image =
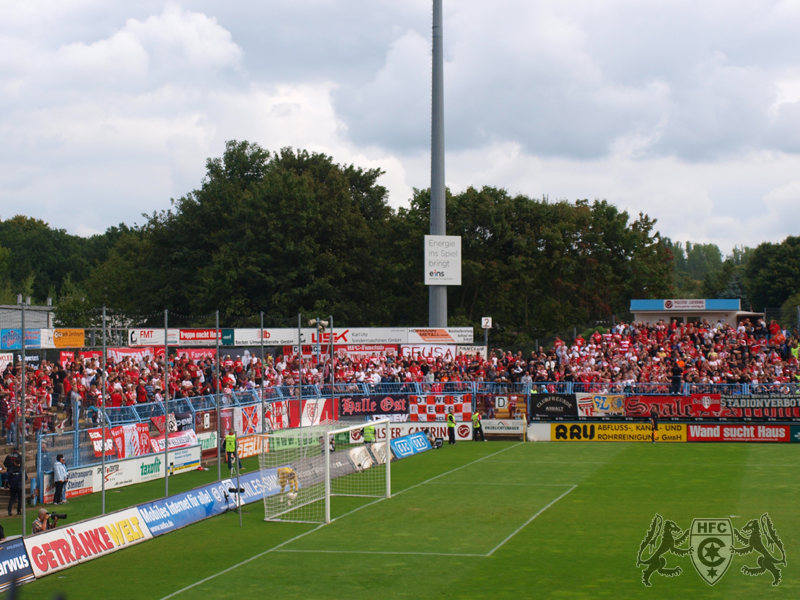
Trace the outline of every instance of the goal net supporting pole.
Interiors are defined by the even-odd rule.
[[[390,426],[391,422],[387,420],[385,424],[385,454],[386,458],[385,465],[386,489],[385,499],[391,498],[391,468],[390,431]]]
[[[324,484],[325,488],[324,492],[325,500],[325,523],[328,524],[331,522],[331,516],[330,512],[331,504],[331,481],[330,458],[330,440],[332,435],[330,432],[326,432],[324,439],[324,476],[325,480]]]

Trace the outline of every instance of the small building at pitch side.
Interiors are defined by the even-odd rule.
[[[758,313],[741,310],[741,303],[739,299],[662,299],[660,300],[631,300],[630,307],[634,322],[641,322],[653,324],[662,320],[666,323],[678,322],[683,323],[706,320],[713,325],[718,321],[735,325],[746,319],[753,321],[763,317],[763,313]]]

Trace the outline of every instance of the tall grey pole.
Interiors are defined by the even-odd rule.
[[[266,377],[265,368],[264,330],[264,312],[260,311],[260,333],[261,355],[261,369],[262,373],[261,392],[262,429],[262,434],[266,433],[265,389],[265,381]]]
[[[216,313],[216,347],[215,370],[215,395],[216,405],[217,453],[218,481],[221,481],[221,425],[220,402],[220,348],[219,344],[220,340],[219,311],[217,308]]]
[[[106,451],[106,397],[107,375],[107,358],[106,335],[107,330],[106,325],[106,308],[104,304],[102,316],[102,359],[101,400],[102,418],[101,422],[102,434],[101,459],[102,468],[101,485],[101,514],[105,515],[106,509],[105,485],[106,463],[105,459]]]
[[[25,303],[29,302],[29,298],[21,298],[21,353],[22,369],[21,402],[21,447],[22,489],[21,493],[22,497],[22,536],[24,537],[26,533],[26,525],[27,497],[25,487],[25,483],[27,478],[26,463],[26,359],[25,330]],[[77,432],[77,422],[73,413],[73,420]]]
[[[302,322],[302,314],[298,312],[298,387],[298,396],[300,420],[299,427],[302,427],[303,408],[302,399],[302,350],[302,336],[301,332]]]
[[[442,0],[433,0],[432,55],[432,113],[431,136],[431,170],[430,235],[446,235],[446,218],[444,142],[444,110],[443,77],[444,64],[443,55],[443,33]],[[429,289],[429,327],[447,327],[447,287],[431,285]]]
[[[165,338],[164,347],[165,351],[164,372],[164,401],[165,419],[164,424],[165,446],[164,456],[165,466],[165,498],[169,496],[169,450],[168,446],[169,438],[169,373],[168,340],[168,309],[164,310],[164,328]]]
[[[330,357],[331,383],[331,394],[332,404],[331,409],[335,411],[335,357],[334,344],[335,340],[334,331],[334,323],[333,316],[329,315],[330,335],[330,339],[329,343]],[[336,414],[333,418],[337,418]]]

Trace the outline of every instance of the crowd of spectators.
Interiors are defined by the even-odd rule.
[[[334,364],[335,382],[342,384],[366,384],[426,382],[499,382],[516,383],[573,382],[590,384],[685,383],[777,385],[800,382],[798,366],[798,338],[776,324],[744,321],[736,326],[721,322],[667,323],[619,323],[606,333],[595,332],[586,339],[580,336],[568,343],[557,339],[552,347],[539,349],[527,355],[496,350],[486,359],[478,355],[435,356],[395,356],[388,354],[349,357],[337,354]],[[214,357],[195,361],[179,354],[169,357],[169,377],[165,377],[164,357],[125,358],[118,362],[109,359],[105,366],[106,406],[113,407],[161,401],[167,388],[171,398],[202,396],[216,393]],[[97,423],[102,399],[103,369],[97,357],[60,365],[43,360],[36,368],[26,368],[26,425],[28,433],[64,426],[53,418],[60,408],[67,416],[66,424],[70,426],[75,405],[91,423]],[[285,386],[291,390],[301,380],[306,384],[323,384],[331,381],[331,366],[325,355],[319,360],[306,357],[302,364],[294,357],[266,356],[264,360],[246,355],[239,357],[224,356],[220,364],[220,391],[225,403],[232,392],[244,392],[261,387]],[[21,379],[20,365],[7,365],[0,384],[0,426],[9,443],[15,443],[15,423],[19,423]]]

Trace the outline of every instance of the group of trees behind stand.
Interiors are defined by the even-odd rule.
[[[244,320],[265,311],[265,326],[293,326],[298,310],[311,315],[335,315],[337,326],[401,326],[427,324],[428,294],[423,282],[422,236],[429,231],[429,190],[415,190],[407,206],[396,211],[387,204],[387,190],[378,183],[382,171],[336,164],[330,156],[286,148],[274,153],[248,142],[230,141],[222,157],[207,160],[207,172],[199,188],[172,202],[170,209],[144,216],[144,224],[120,225],[92,238],[79,238],[34,219],[18,216],[0,223],[0,292],[5,303],[13,303],[16,292],[31,294],[37,303],[53,297],[64,325],[67,316],[105,305],[129,313],[155,313],[165,308],[184,314],[210,314],[217,308],[230,317]],[[551,201],[510,194],[504,189],[485,187],[447,195],[448,234],[463,237],[462,286],[449,289],[449,324],[475,327],[478,338],[481,315],[494,317],[493,344],[526,345],[550,333],[628,313],[630,298],[677,297],[675,262],[686,258],[682,247],[660,237],[654,219],[642,214],[634,219],[605,200]],[[779,244],[763,244],[730,266],[749,301],[778,307],[800,290],[797,267],[800,260],[800,238],[790,238]],[[727,267],[721,259],[717,274]]]

